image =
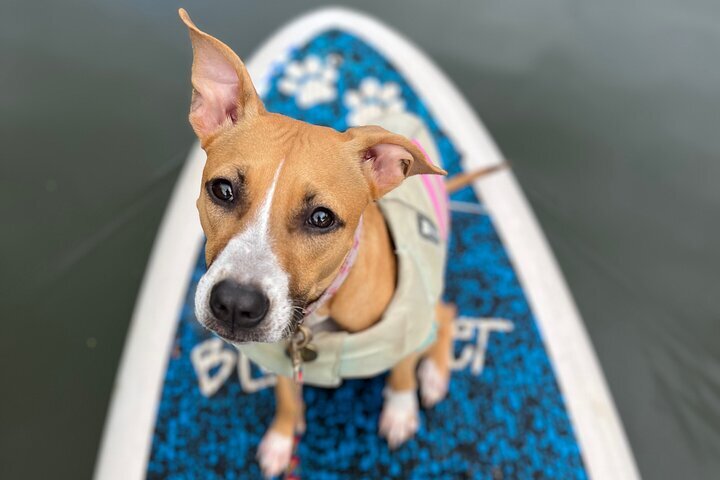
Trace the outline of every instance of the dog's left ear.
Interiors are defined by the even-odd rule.
[[[193,91],[189,120],[204,148],[218,133],[242,120],[264,112],[264,107],[255,89],[245,66],[232,49],[216,38],[198,29],[185,10],[181,8],[179,14],[182,21],[188,27],[193,49],[192,81]]]
[[[372,197],[376,200],[398,186],[409,176],[420,174],[430,174],[447,175],[446,171],[438,167],[428,158],[418,144],[401,135],[395,134],[377,126],[364,126],[348,129],[346,134],[350,136],[354,152],[357,152],[361,167],[369,183]]]

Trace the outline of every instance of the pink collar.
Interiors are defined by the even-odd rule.
[[[316,311],[326,303],[340,288],[348,276],[350,271],[358,256],[363,220],[361,216],[354,234],[353,243],[340,268],[339,272],[328,287],[318,299],[307,306],[304,310],[304,316],[299,323],[301,324]]]

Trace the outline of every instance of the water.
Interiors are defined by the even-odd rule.
[[[509,2],[475,1],[374,1],[354,2],[399,29],[433,57],[468,97],[509,159],[552,244],[586,322],[645,479],[716,478],[720,473],[720,305],[718,270],[720,147],[720,4],[696,0],[573,2],[554,0]],[[172,2],[123,1],[0,2],[0,140],[4,150],[0,163],[0,210],[4,219],[0,247],[0,303],[3,313],[0,460],[5,478],[88,478],[92,469],[108,400],[134,300],[161,214],[193,136],[187,123],[189,44]],[[320,2],[183,2],[198,23],[233,46],[240,55],[247,55],[280,24]]]

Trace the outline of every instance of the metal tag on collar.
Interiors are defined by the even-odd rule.
[[[310,344],[312,337],[312,331],[306,325],[298,325],[296,330],[288,346],[287,353],[292,363],[294,381],[300,381],[302,373],[302,362],[310,362],[316,359],[318,355],[316,348]]]

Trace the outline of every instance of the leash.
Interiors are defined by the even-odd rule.
[[[310,343],[312,336],[312,332],[309,327],[298,323],[297,327],[288,347],[288,354],[292,362],[293,379],[295,384],[298,404],[303,408],[303,363],[306,361],[312,361],[317,357],[317,353]],[[293,440],[292,453],[290,461],[284,475],[284,480],[300,480],[300,458],[298,452],[298,447],[302,437],[302,432],[296,424]]]

